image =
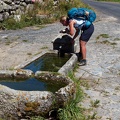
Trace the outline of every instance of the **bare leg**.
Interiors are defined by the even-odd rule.
[[[82,59],[86,59],[86,42],[81,40],[80,41],[80,51],[82,54]]]
[[[81,66],[86,65],[86,42],[81,40],[80,41],[80,51],[82,55],[82,59],[80,61],[79,65]]]

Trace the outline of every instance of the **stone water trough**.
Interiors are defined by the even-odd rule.
[[[72,53],[70,58],[67,61],[57,72],[45,71],[37,70],[39,71],[33,72],[32,70],[28,69],[24,69],[26,65],[30,64],[31,63],[35,60],[43,56],[43,55],[47,53],[45,52],[40,54],[31,60],[27,61],[27,62],[20,65],[14,68],[16,69],[12,70],[1,70],[0,73],[0,118],[8,119],[9,118],[13,118],[17,120],[31,116],[39,115],[43,116],[47,116],[52,111],[59,108],[64,106],[65,105],[72,99],[74,99],[76,90],[74,82],[68,77],[66,76],[69,71],[73,69],[77,61],[77,57],[76,55]],[[55,84],[60,83],[64,84],[64,86],[53,92],[45,90],[43,91],[35,90],[28,90],[30,91],[24,90],[14,89],[5,85],[1,84],[1,82],[4,78],[4,80],[13,81],[15,82],[17,80],[24,81],[24,79],[28,79],[30,78],[41,79],[45,82],[49,82]],[[53,54],[58,54],[54,51],[52,51]],[[51,52],[47,52],[48,53],[52,53]]]

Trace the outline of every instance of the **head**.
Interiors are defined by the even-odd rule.
[[[69,25],[69,21],[67,17],[66,16],[62,16],[60,19],[60,23],[64,26],[68,26]]]

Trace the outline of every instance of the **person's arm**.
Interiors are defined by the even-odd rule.
[[[76,38],[79,34],[80,30],[78,29],[77,28],[74,36],[72,40],[72,44],[74,44]]]
[[[71,20],[69,24],[69,33],[72,37],[74,34],[74,27],[75,21],[73,20]]]
[[[69,23],[69,30],[68,29],[66,30],[67,32],[65,33],[70,34],[71,36],[73,36],[73,40],[72,43],[74,43],[75,38],[78,36],[80,31],[79,29],[76,29],[74,28],[75,21],[73,20],[70,21],[70,23]],[[74,30],[76,30],[76,32],[74,33]],[[74,36],[73,35],[74,35]]]
[[[72,37],[74,34],[74,20],[71,20],[69,23],[69,30],[67,27],[65,30],[66,33],[71,35]]]
[[[79,34],[80,30],[78,29],[76,29],[75,36],[74,34],[73,41]]]

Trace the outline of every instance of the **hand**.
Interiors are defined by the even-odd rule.
[[[65,33],[69,34],[69,29],[67,28],[65,29],[60,31],[60,33]]]
[[[68,28],[65,29],[65,30],[68,35],[69,33],[70,32]]]
[[[60,33],[66,33],[66,30],[61,30]]]

